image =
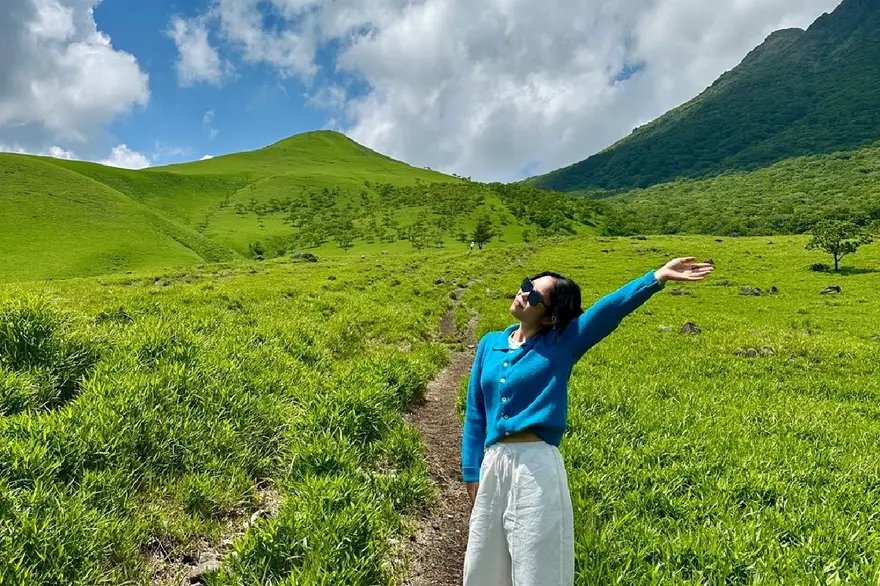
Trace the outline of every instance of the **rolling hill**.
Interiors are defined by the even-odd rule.
[[[709,178],[726,172],[760,169],[786,159],[854,150],[873,144],[880,138],[880,28],[880,0],[845,0],[833,13],[823,15],[805,31],[796,28],[776,32],[699,96],[648,124],[603,151],[573,165],[530,179],[529,183],[543,188],[564,191],[602,190],[618,191],[646,187],[676,180]]]
[[[495,233],[506,242],[520,241],[534,234],[576,233],[594,230],[597,205],[560,194],[539,193],[532,187],[487,186],[408,165],[368,149],[337,132],[319,131],[301,134],[255,151],[219,156],[210,160],[135,171],[108,167],[94,163],[9,154],[0,157],[0,225],[3,256],[0,260],[0,280],[62,278],[245,258],[267,258],[305,249],[325,254],[341,254],[353,246],[362,253],[455,245],[463,240],[481,217],[492,223]]]

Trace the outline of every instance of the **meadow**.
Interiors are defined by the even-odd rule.
[[[584,358],[572,378],[568,433],[562,444],[575,508],[577,584],[866,584],[878,581],[880,540],[873,521],[880,496],[880,465],[872,452],[880,434],[879,386],[874,367],[880,357],[880,245],[869,245],[844,261],[841,275],[808,270],[826,256],[804,249],[806,237],[736,238],[651,236],[644,238],[579,238],[488,247],[471,255],[449,250],[321,257],[316,264],[274,260],[212,264],[172,271],[1,286],[0,298],[0,584],[178,584],[174,572],[206,550],[222,553],[222,567],[204,576],[207,584],[400,584],[406,571],[399,547],[434,496],[418,434],[402,417],[456,348],[441,341],[437,327],[459,285],[467,289],[455,313],[459,327],[479,313],[478,334],[509,325],[508,301],[524,275],[549,268],[570,274],[585,290],[584,305],[675,256],[690,254],[713,261],[717,270],[705,283],[667,286]],[[744,286],[779,291],[765,296],[742,295]],[[678,332],[686,321],[700,326],[695,336]],[[842,286],[839,295],[819,294],[828,285]]]

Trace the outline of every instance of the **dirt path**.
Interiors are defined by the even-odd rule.
[[[444,339],[455,338],[466,346],[464,350],[454,352],[450,364],[428,385],[424,402],[406,415],[407,422],[419,428],[425,448],[430,474],[440,491],[438,507],[423,517],[421,527],[410,544],[411,570],[404,586],[460,586],[462,582],[462,569],[467,540],[467,528],[471,509],[468,495],[460,478],[460,457],[461,429],[455,408],[460,381],[468,375],[473,363],[475,348],[474,331],[479,316],[472,316],[467,332],[458,332],[454,322],[454,312],[465,289],[458,289],[456,293],[456,303],[441,320],[441,334]]]

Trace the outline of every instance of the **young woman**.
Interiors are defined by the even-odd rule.
[[[574,543],[572,506],[564,466],[558,449],[566,424],[568,400],[567,390],[572,368],[588,350],[612,332],[624,318],[665,287],[667,281],[700,281],[713,271],[712,264],[696,264],[693,257],[674,259],[658,270],[651,271],[598,301],[586,312],[582,312],[580,287],[564,276],[549,272],[525,279],[509,310],[519,322],[499,332],[488,332],[479,342],[469,383],[462,446],[462,475],[473,503],[464,568],[464,586],[572,586],[574,579]]]

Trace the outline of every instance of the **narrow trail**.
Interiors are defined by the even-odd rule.
[[[460,458],[461,428],[456,412],[456,401],[461,380],[468,374],[472,366],[475,353],[474,333],[479,316],[472,316],[466,332],[459,332],[455,325],[454,314],[465,289],[456,289],[455,304],[442,318],[440,328],[443,339],[452,338],[465,345],[465,350],[453,352],[450,364],[435,377],[426,389],[425,400],[405,416],[407,421],[420,430],[425,449],[430,475],[440,491],[438,506],[423,516],[420,528],[409,544],[409,555],[411,559],[410,573],[404,586],[459,586],[462,582],[462,569],[467,540],[467,530],[471,507],[466,490],[460,479]]]

